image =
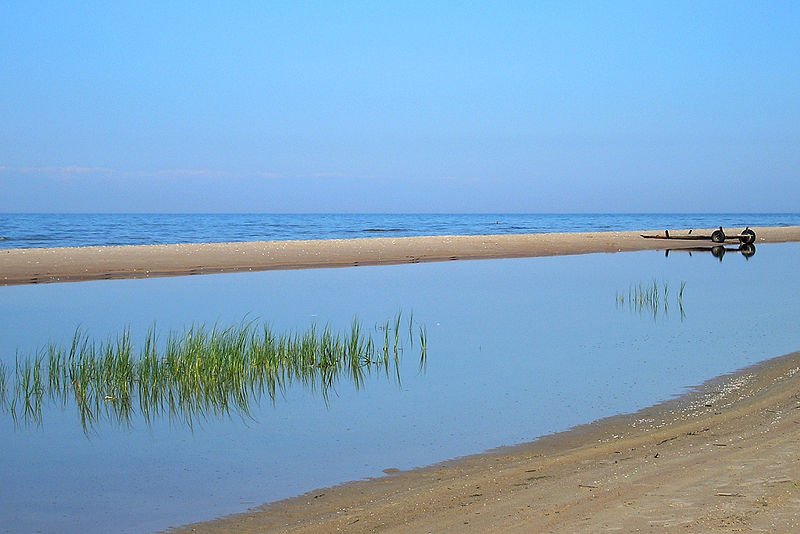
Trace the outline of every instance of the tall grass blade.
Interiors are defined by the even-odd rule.
[[[214,325],[210,330],[201,325],[193,325],[181,334],[169,333],[161,344],[154,325],[148,330],[137,351],[129,328],[115,338],[100,342],[91,341],[79,327],[66,349],[51,344],[35,358],[17,358],[13,373],[0,363],[0,407],[9,412],[16,423],[19,415],[27,423],[41,424],[43,402],[48,399],[63,406],[71,402],[76,406],[84,432],[90,433],[102,420],[129,427],[138,414],[148,424],[161,416],[192,428],[207,417],[228,417],[234,414],[246,419],[253,417],[252,408],[266,395],[272,403],[293,384],[300,384],[321,395],[326,404],[340,381],[348,378],[356,389],[363,388],[370,373],[380,370],[388,379],[392,368],[399,385],[402,347],[402,320],[400,314],[383,325],[383,346],[378,349],[371,336],[365,334],[360,322],[354,318],[348,335],[335,334],[328,325],[320,330],[314,325],[304,332],[276,335],[266,323],[258,329],[253,321],[226,328]],[[427,357],[427,332],[420,326],[421,370]]]

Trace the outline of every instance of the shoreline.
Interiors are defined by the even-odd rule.
[[[628,414],[611,417],[538,439],[530,443],[498,449],[421,468],[317,490],[289,499],[263,505],[247,512],[176,528],[174,532],[411,532],[422,531],[449,532],[591,532],[607,530],[676,532],[796,531],[800,524],[800,476],[795,469],[800,441],[800,352],[793,352],[711,380],[674,399]]]
[[[689,241],[654,239],[642,239],[641,233],[663,233],[663,229],[654,231],[572,233],[386,238],[366,238],[343,240],[243,242],[237,243],[90,247],[38,249],[9,249],[0,251],[0,286],[97,280],[144,278],[274,270],[347,267],[464,260],[513,258],[655,250],[674,250],[713,245],[710,241]],[[800,241],[800,227],[754,227],[757,237],[756,244]],[[686,231],[675,230],[672,235],[685,235]],[[697,234],[708,233],[712,230],[696,230]],[[734,241],[726,246],[739,246]]]
[[[632,531],[729,532],[733,527],[748,530],[793,531],[800,529],[800,475],[796,474],[800,436],[800,351],[712,380],[678,398],[629,414],[604,419],[520,445],[507,447],[373,479],[351,482],[264,505],[244,513],[177,528],[179,532],[372,532],[447,531],[562,532],[617,530]],[[710,247],[710,242],[641,239],[639,231],[508,236],[469,236],[126,247],[0,250],[0,285],[183,275],[279,269],[322,268],[476,259],[510,258]],[[800,241],[800,227],[755,228],[758,244]]]

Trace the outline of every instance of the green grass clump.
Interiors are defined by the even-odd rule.
[[[648,312],[655,320],[660,312],[669,315],[670,290],[670,286],[668,282],[664,281],[661,285],[654,279],[651,284],[645,284],[641,283],[629,286],[627,294],[617,291],[616,296],[617,306],[621,308],[627,306],[629,310],[641,313]],[[686,281],[681,281],[675,300],[680,312],[681,320],[685,317],[683,302],[684,291],[686,286]]]
[[[128,426],[137,412],[148,424],[158,417],[168,417],[191,426],[204,417],[237,414],[249,418],[252,404],[267,396],[273,402],[295,383],[320,393],[326,403],[337,384],[348,378],[358,390],[371,372],[380,370],[388,377],[394,375],[399,384],[402,324],[399,313],[394,320],[381,325],[383,344],[379,349],[358,320],[354,320],[348,333],[334,333],[328,326],[320,330],[314,325],[304,332],[277,334],[266,324],[260,326],[252,322],[226,328],[195,326],[178,335],[170,333],[161,344],[154,329],[149,329],[140,349],[136,350],[129,330],[104,342],[95,342],[78,329],[68,348],[50,345],[35,358],[18,359],[12,374],[0,362],[0,408],[11,414],[15,422],[20,418],[28,423],[41,424],[42,403],[47,399],[67,405],[71,400],[77,406],[84,431],[88,431],[103,419]],[[424,369],[427,353],[427,334],[420,328],[420,370]]]

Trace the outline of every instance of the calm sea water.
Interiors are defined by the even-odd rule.
[[[379,476],[388,468],[406,469],[530,440],[603,417],[633,411],[684,392],[688,386],[800,348],[800,281],[795,273],[800,259],[800,243],[761,245],[749,260],[731,246],[721,261],[709,252],[649,252],[249,273],[204,276],[0,287],[0,360],[7,372],[6,402],[0,404],[0,531],[144,532],[241,511],[254,506],[345,481]],[[195,325],[233,325],[245,319],[268,322],[276,332],[303,332],[313,323],[346,332],[355,316],[379,338],[383,333],[375,328],[401,310],[428,330],[427,368],[420,372],[414,346],[402,356],[401,383],[377,373],[357,387],[342,379],[326,403],[316,389],[296,382],[274,401],[254,399],[250,416],[210,416],[187,428],[179,418],[161,417],[149,424],[136,415],[126,422],[105,418],[86,434],[74,402],[45,402],[41,421],[29,421],[19,403],[15,420],[8,405],[17,385],[15,364],[53,343],[68,346],[77,327],[101,342],[129,329],[137,344],[154,324],[160,336]],[[619,296],[654,280],[669,284],[669,302],[652,310],[620,305]],[[675,300],[684,281],[682,303]]]
[[[508,234],[698,228],[760,226],[800,226],[800,213],[788,214],[0,214],[0,249],[18,248],[128,245],[318,239],[339,239],[392,236]]]

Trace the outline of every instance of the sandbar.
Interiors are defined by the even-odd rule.
[[[346,240],[282,241],[134,246],[83,247],[34,249],[13,249],[0,251],[0,285],[64,282],[110,279],[139,278],[290,269],[344,267],[463,260],[529,257],[647,250],[684,249],[713,244],[709,242],[651,239],[643,239],[639,234],[659,232],[614,232],[388,238],[367,238]],[[800,241],[800,227],[754,228],[758,236],[755,244]],[[711,230],[695,230],[695,235],[705,233],[710,234]],[[689,231],[673,231],[671,235],[684,235]]]

